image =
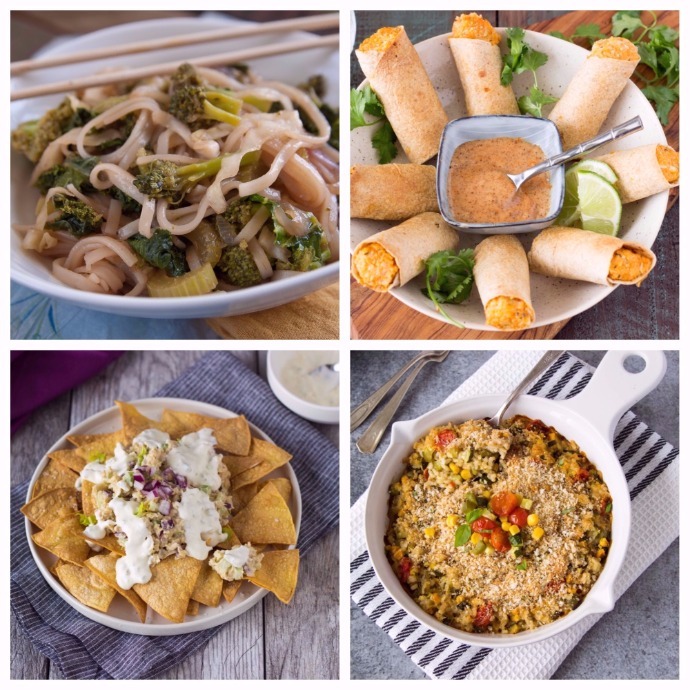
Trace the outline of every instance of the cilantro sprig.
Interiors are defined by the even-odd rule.
[[[642,12],[638,10],[617,11],[612,18],[611,35],[628,39],[637,47],[640,57],[640,63],[650,69],[653,75],[650,79],[638,70],[634,73],[645,85],[642,92],[655,107],[656,112],[662,125],[667,125],[670,111],[679,98],[679,76],[680,62],[677,44],[679,37],[678,31],[664,24],[659,24],[655,12],[649,11],[652,20],[647,24],[642,18]],[[607,37],[596,24],[581,24],[569,38],[560,32],[550,32],[554,36],[571,42],[583,38],[591,43]]]
[[[437,310],[447,319],[458,326],[464,328],[464,326],[448,315],[441,305],[446,303],[459,304],[469,298],[474,281],[473,275],[474,259],[473,249],[466,249],[456,252],[448,250],[435,253],[426,260],[426,288],[422,290],[423,294],[433,302]]]
[[[542,110],[543,106],[559,100],[547,94],[539,88],[536,70],[548,61],[547,55],[530,47],[525,41],[525,31],[517,26],[506,30],[506,34],[509,51],[503,58],[504,66],[501,75],[501,84],[506,86],[512,83],[513,76],[528,71],[532,73],[534,81],[528,95],[521,96],[518,100],[518,107],[522,113],[542,118]]]
[[[385,114],[385,110],[376,93],[375,93],[368,84],[362,89],[351,89],[350,98],[350,130],[365,126],[381,125],[371,138],[372,146],[378,153],[379,163],[384,164],[388,163],[395,158],[398,152],[396,144],[397,138]],[[374,121],[368,122],[365,118],[365,113],[376,117]]]

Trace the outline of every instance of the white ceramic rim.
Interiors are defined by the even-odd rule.
[[[181,298],[136,298],[87,292],[75,289],[61,283],[48,272],[45,261],[38,256],[26,259],[29,269],[11,262],[11,279],[24,287],[77,306],[81,306],[98,311],[136,317],[157,318],[198,318],[248,314],[283,305],[335,282],[339,274],[339,261],[305,273],[276,280],[246,289],[228,292],[216,292],[205,295]],[[36,53],[35,57],[49,57],[79,51],[84,43],[90,48],[94,37],[107,43],[122,38],[123,33],[143,28],[161,35],[166,33],[160,26],[195,28],[200,30],[226,27],[233,24],[247,25],[252,23],[232,18],[215,17],[202,17],[150,19],[113,26],[78,36]],[[17,233],[11,231],[11,252],[27,253],[21,247]],[[303,38],[315,36],[306,32],[290,32],[289,37]],[[13,89],[24,85],[24,77],[12,78]],[[274,60],[300,60],[298,53],[279,57]],[[27,103],[37,100],[44,101],[45,97],[41,99],[30,99]],[[23,108],[15,103],[13,110]],[[17,165],[16,153],[11,153]],[[50,98],[60,100],[59,94]],[[183,60],[184,56],[170,58]],[[18,222],[13,213],[12,222]],[[174,49],[184,51],[185,47]],[[263,58],[260,63],[271,58]]]
[[[549,317],[540,317],[538,306],[535,320],[529,328],[534,329],[567,320],[592,308],[620,286],[610,287],[590,284],[586,284],[588,294],[579,302]],[[419,277],[406,285],[391,289],[388,293],[414,311],[448,325],[453,325],[427,299],[421,300]],[[627,206],[644,205],[651,218],[646,220],[646,227],[656,227],[650,242],[642,242],[651,247],[657,236],[666,215],[669,192],[666,191]],[[625,88],[639,96],[639,115],[645,115],[647,129],[654,129],[659,143],[667,143],[665,134],[652,107],[636,85],[629,81]],[[463,305],[445,305],[446,311],[467,329],[492,332],[507,332],[488,325],[474,316],[467,318],[463,311]],[[557,49],[579,51],[583,56],[590,52],[581,47],[542,33],[526,30],[526,38],[534,43],[535,37],[551,43]],[[451,34],[447,32],[414,44],[417,51],[437,51],[433,44]],[[383,223],[351,218],[351,227],[361,222],[373,224],[366,232],[366,236],[396,224],[392,222]],[[531,275],[531,281],[553,281],[556,292],[555,282],[580,284],[580,281],[568,281]],[[362,239],[364,233],[351,231],[350,251],[354,251],[358,239]],[[352,158],[350,164],[370,162]],[[515,77],[515,83],[519,84],[525,74]],[[496,27],[503,36],[505,27]],[[608,146],[601,149],[600,155],[608,151]],[[461,233],[461,240],[464,235],[472,237],[472,233]],[[634,241],[638,240],[626,234],[625,238]],[[368,80],[364,79],[358,88],[367,84]],[[483,235],[474,235],[479,242]],[[634,215],[638,215],[637,209],[642,206],[637,206]],[[359,128],[363,130],[368,131],[372,128]],[[627,143],[620,148],[628,148]],[[520,233],[517,238],[525,238]],[[449,53],[448,59],[452,61]]]
[[[66,602],[84,616],[103,625],[123,632],[153,636],[177,635],[203,630],[223,624],[242,614],[261,601],[268,591],[245,581],[242,589],[251,588],[249,594],[228,604],[222,597],[218,608],[203,607],[199,615],[181,623],[169,621],[158,623],[142,623],[138,620],[123,619],[93,609],[83,604],[70,594],[49,570],[47,565],[57,560],[54,555],[36,545],[30,536],[39,530],[25,517],[26,535],[31,553],[39,570],[50,587]],[[27,494],[27,503],[31,498],[31,494],[35,483],[49,459],[48,454],[63,448],[74,447],[66,440],[69,435],[104,431],[109,428],[113,430],[119,429],[120,409],[114,406],[87,418],[68,431],[51,447],[38,465],[32,477]],[[221,407],[197,401],[178,398],[147,398],[131,402],[143,413],[158,418],[164,408],[190,412],[221,418],[237,417],[237,414]],[[301,493],[295,473],[288,463],[272,473],[267,477],[280,476],[290,478],[293,490],[290,507],[293,515],[297,537],[300,529],[302,513]],[[249,422],[251,433],[271,443],[270,438],[260,429]],[[134,618],[134,608],[127,602]],[[149,606],[147,619],[152,611]],[[202,613],[204,608],[208,610],[207,614]],[[119,594],[116,599],[123,599]]]

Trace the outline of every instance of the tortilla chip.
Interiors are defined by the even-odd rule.
[[[32,491],[32,499],[37,497],[46,492],[59,488],[70,488],[74,491],[75,485],[78,475],[74,472],[55,460],[50,459],[36,481]]]
[[[89,516],[95,515],[96,505],[94,494],[96,486],[95,484],[85,479],[82,479],[82,493],[81,497],[82,501],[82,513]]]
[[[288,604],[291,600],[297,586],[299,562],[299,550],[282,550],[266,552],[263,556],[261,567],[256,571],[255,575],[247,578],[252,583],[274,593],[281,602]]]
[[[252,439],[249,426],[244,416],[223,419],[204,416],[195,413],[170,410],[164,410],[160,421],[167,432],[174,438],[178,438],[189,433],[197,431],[202,428],[209,428],[213,430],[218,447],[229,453],[239,455],[245,455],[249,453]]]
[[[32,538],[37,545],[52,553],[61,559],[77,565],[82,565],[89,555],[89,547],[84,538],[83,528],[76,513],[68,516],[58,518],[50,522],[43,530],[32,535]]]
[[[207,562],[202,562],[202,566],[193,591],[191,597],[195,601],[210,607],[217,607],[219,604],[223,586],[223,580],[217,572],[213,570]]]
[[[102,539],[87,538],[87,542],[101,547],[109,551],[114,554],[121,556],[125,556],[125,550],[116,537],[112,534],[108,534]]]
[[[223,542],[216,545],[216,549],[227,550],[233,548],[231,547],[242,545],[239,539],[233,530],[229,526],[223,527],[223,532],[226,533],[226,537]]]
[[[100,611],[107,612],[116,593],[115,589],[111,587],[98,575],[83,567],[69,563],[61,563],[56,566],[56,572],[59,579],[68,591],[83,604]]]
[[[147,584],[134,584],[134,590],[151,608],[164,617],[174,622],[183,622],[188,604],[203,563],[199,560],[189,557],[178,558],[171,556],[152,566],[152,578]]]
[[[133,589],[127,590],[123,589],[118,585],[116,577],[116,564],[119,556],[110,553],[108,554],[100,554],[93,556],[85,561],[85,566],[93,573],[100,578],[108,585],[129,601],[135,609],[142,623],[146,621],[147,607],[143,600],[139,597]]]
[[[187,607],[186,616],[194,616],[198,615],[199,611],[199,603],[196,601],[190,599]]]
[[[60,488],[43,493],[29,502],[21,508],[22,513],[34,524],[41,529],[45,529],[51,522],[58,518],[70,516],[78,512],[78,506],[74,488]]]
[[[225,599],[228,603],[232,602],[240,588],[242,584],[241,580],[237,581],[223,581],[223,588],[222,592]]]
[[[142,432],[148,429],[156,429],[160,428],[160,423],[147,417],[137,410],[135,406],[130,403],[119,401],[115,401],[121,413],[122,429],[125,443],[131,443],[134,438]]]
[[[267,484],[273,484],[285,501],[287,503],[289,503],[292,493],[292,482],[287,478],[273,478],[259,484],[259,489],[261,489]]]
[[[121,430],[106,434],[98,435],[92,440],[77,447],[75,452],[88,463],[100,459],[105,460],[114,456],[114,450],[116,445],[125,441],[123,431]]]
[[[226,466],[230,471],[233,491],[258,481],[274,470],[290,461],[292,457],[288,452],[269,442],[254,438],[248,456],[226,455],[223,459]]]
[[[296,540],[296,532],[291,512],[282,496],[273,484],[268,483],[261,490],[231,521],[231,526],[242,543],[277,544],[294,544]]]
[[[48,457],[57,461],[68,468],[79,474],[87,463],[85,459],[80,456],[75,449],[64,449],[62,450],[58,450],[48,454]]]
[[[253,483],[239,488],[231,493],[231,497],[233,506],[233,511],[236,513],[249,503],[254,496],[258,493],[260,487],[258,483]]]

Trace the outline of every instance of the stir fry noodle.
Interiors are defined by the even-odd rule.
[[[37,120],[21,124],[12,134],[12,144],[35,164],[30,182],[41,191],[34,224],[14,226],[22,236],[22,247],[52,260],[53,275],[63,283],[77,289],[118,295],[184,296],[249,287],[279,277],[287,277],[318,268],[338,258],[338,205],[339,183],[338,114],[322,102],[323,82],[318,76],[297,87],[260,79],[242,65],[225,71],[182,64],[171,77],[158,77],[129,85],[92,88],[71,96]]]

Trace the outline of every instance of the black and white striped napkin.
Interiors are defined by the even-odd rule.
[[[375,575],[366,547],[364,524],[365,493],[354,505],[351,512],[351,545],[350,582],[352,598],[368,617],[389,634],[396,644],[432,679],[548,679],[586,632],[598,621],[602,614],[589,616],[555,637],[523,647],[492,650],[463,644],[435,633],[410,616],[393,601]],[[615,584],[615,594],[617,599],[651,563],[677,538],[679,531],[678,486],[678,451],[628,411],[620,421],[615,432],[614,447],[623,467],[632,499],[632,535],[626,557]],[[495,355],[446,400],[444,405],[466,397],[509,391],[516,386],[544,352],[504,351]],[[566,352],[532,387],[527,393],[554,399],[569,399],[581,392],[591,378],[594,369]]]
[[[60,598],[47,584],[33,561],[26,538],[24,518],[18,509],[26,500],[28,482],[11,488],[11,606],[20,627],[40,651],[57,665],[65,679],[131,679],[150,678],[181,662],[200,648],[219,631],[219,627],[184,635],[152,637],[122,633],[85,618]],[[292,467],[298,478],[302,497],[303,509],[298,546],[302,556],[317,539],[337,524],[339,514],[338,449],[311,425],[288,410],[275,399],[267,383],[229,353],[213,352],[202,358],[177,379],[159,391],[156,396],[192,399],[220,406],[245,416],[293,455]]]

